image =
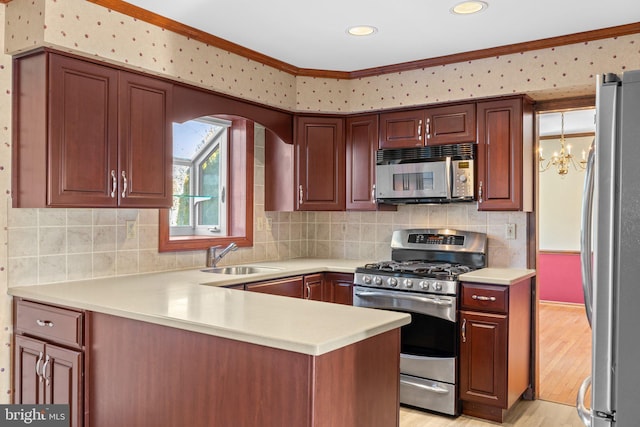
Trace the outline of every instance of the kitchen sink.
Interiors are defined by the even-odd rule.
[[[233,266],[231,267],[221,267],[202,269],[201,271],[203,272],[219,274],[236,275],[243,275],[250,274],[265,273],[272,272],[280,270],[279,268],[270,267],[252,266]]]

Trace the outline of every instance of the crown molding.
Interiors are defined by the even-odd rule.
[[[348,72],[300,68],[186,25],[154,13],[121,0],[87,0],[93,3],[198,41],[216,47],[296,76],[341,79],[355,79],[408,71],[481,59],[573,44],[640,33],[640,22],[561,36],[473,51],[372,68]],[[0,3],[8,4],[11,0],[0,0]]]

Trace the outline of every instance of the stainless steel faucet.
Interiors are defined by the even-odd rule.
[[[210,247],[207,251],[207,256],[206,263],[207,267],[216,267],[217,263],[225,256],[230,252],[238,249],[236,242],[231,242],[228,246],[223,249],[217,254],[215,252],[223,246],[216,246]]]

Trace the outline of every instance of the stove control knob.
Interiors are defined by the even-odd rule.
[[[467,176],[463,174],[459,176],[459,180],[461,183],[465,183],[467,180]]]
[[[382,278],[378,276],[376,276],[375,275],[374,282],[377,286],[380,286],[382,283]]]
[[[372,282],[372,278],[370,276],[366,275],[364,276],[363,277],[363,282],[366,284],[371,284]]]
[[[419,283],[420,288],[424,290],[428,290],[429,288],[429,282],[425,280],[421,281]]]
[[[442,284],[436,282],[434,286],[436,291],[442,291]]]
[[[398,286],[398,282],[397,278],[393,277],[390,277],[387,282],[391,287],[396,287]]]
[[[404,286],[407,288],[412,288],[413,286],[413,280],[411,279],[405,279],[404,282]]]

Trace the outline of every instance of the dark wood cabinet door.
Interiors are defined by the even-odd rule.
[[[41,379],[42,366],[45,360],[45,343],[42,341],[26,337],[19,335],[15,335],[14,358],[14,389],[13,404],[45,404],[45,387],[44,380]]]
[[[425,116],[425,110],[411,110],[407,111],[403,111],[380,114],[379,118],[380,122],[379,145],[379,149],[389,149],[415,147],[419,147],[424,145],[423,137]]]
[[[299,298],[303,298],[303,276],[295,276],[297,277],[292,277],[269,281],[259,282],[247,284],[245,288],[248,291],[265,293],[269,294]]]
[[[476,124],[475,103],[467,104],[447,106],[427,109],[426,112],[425,137],[426,145],[437,145],[476,142]]]
[[[311,300],[324,301],[325,289],[325,281],[323,272],[318,274],[306,275],[304,277],[304,281],[303,298]]]
[[[507,404],[507,316],[503,315],[465,311],[460,311],[460,318],[461,335],[460,340],[460,396],[462,400],[506,408]]]
[[[82,352],[71,350],[47,344],[46,351],[48,362],[43,368],[43,374],[45,378],[46,392],[45,404],[69,404],[70,418],[70,427],[77,427],[82,425],[83,415],[82,371],[83,373]]]
[[[119,147],[120,169],[117,177],[120,183],[118,194],[120,206],[127,207],[170,207],[172,203],[172,133],[170,113],[172,84],[151,78],[121,71],[120,76],[119,105],[119,127],[120,132]]]
[[[376,161],[375,156],[378,144],[378,115],[369,115],[359,117],[347,118],[346,123],[346,210],[376,210],[374,187],[375,183],[375,167]]]
[[[117,149],[117,112],[118,71],[110,68],[53,54],[50,56],[49,75],[49,163],[50,167],[47,194],[47,202],[50,206],[101,207],[117,206],[117,199],[113,184],[113,176],[118,172]]]
[[[345,209],[345,142],[343,118],[315,117],[296,117],[296,124],[297,182],[297,210],[334,210],[339,211]]]
[[[349,305],[353,305],[353,283],[354,275],[347,273],[325,273],[325,279],[327,283],[327,291],[328,296],[326,300],[335,303]]]
[[[494,210],[521,210],[523,206],[523,102],[521,98],[482,102],[477,104],[478,123],[478,209],[487,211]]]

